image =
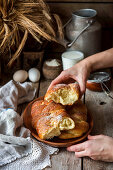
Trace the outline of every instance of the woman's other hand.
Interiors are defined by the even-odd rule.
[[[98,160],[110,162],[113,162],[113,138],[111,137],[106,136],[102,135],[97,135],[95,136],[88,136],[88,140],[80,144],[74,145],[67,148],[68,151],[75,152],[75,156],[78,157],[82,157],[87,156],[93,159],[94,160]]]

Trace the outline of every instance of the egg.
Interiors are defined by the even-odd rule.
[[[40,78],[40,71],[39,70],[35,68],[31,68],[28,72],[29,80],[33,82],[38,82]]]
[[[22,83],[22,81],[23,83],[26,79],[27,81],[28,75],[27,71],[23,70],[19,70],[15,72],[13,76],[13,79],[14,81]]]

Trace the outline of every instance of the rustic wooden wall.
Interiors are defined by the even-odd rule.
[[[104,50],[112,47],[113,43],[113,0],[76,0],[46,0],[46,1],[48,4],[52,13],[57,13],[61,17],[63,24],[65,24],[71,16],[72,12],[73,12],[79,9],[86,8],[92,8],[96,10],[97,10],[98,18],[97,16],[98,21],[102,24],[102,50]],[[49,43],[49,44],[46,51],[47,56],[52,57],[50,56],[54,57],[54,55],[60,57],[62,51],[63,52],[65,50],[63,47],[57,44],[53,43]]]

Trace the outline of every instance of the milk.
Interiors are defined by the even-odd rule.
[[[78,51],[67,51],[61,54],[63,55],[61,56],[62,58],[63,70],[65,70],[73,66],[84,58],[84,54],[82,52]]]

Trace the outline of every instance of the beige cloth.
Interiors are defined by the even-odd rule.
[[[34,97],[36,92],[36,88],[34,88],[30,82],[26,82],[21,84],[22,83],[17,83],[12,80],[10,81],[2,87],[0,89],[0,111],[3,111],[3,109],[12,108],[16,111],[17,109],[17,105],[25,102],[29,102],[29,101],[33,100]]]
[[[23,126],[23,121],[19,114],[16,111],[18,103],[19,104],[25,102],[27,102],[33,99],[35,95],[36,91],[36,89],[32,88],[32,83],[28,83],[28,82],[22,84],[18,83],[13,83],[15,82],[11,80],[11,81],[7,83],[7,84],[0,88],[0,166],[2,166],[15,160],[18,158],[23,158],[21,157],[26,156],[32,152],[32,141],[30,138],[30,131],[24,127]]]
[[[58,149],[47,145],[37,141],[37,140],[30,138],[30,131],[24,127],[23,128],[23,123],[22,119],[18,113],[16,113],[17,107],[18,104],[31,101],[34,97],[37,89],[32,86],[32,83],[26,82],[21,84],[19,83],[15,83],[15,82],[11,80],[11,81],[7,83],[7,84],[0,88],[0,170],[25,170],[23,169],[32,170],[40,170],[46,167],[47,166],[51,166],[50,158],[50,154],[51,155],[58,152]]]
[[[12,109],[8,109],[0,113],[0,166],[2,166],[15,160],[18,158],[23,158],[21,157],[26,156],[32,152],[32,142],[30,138],[30,131],[27,129],[23,127],[23,122],[20,116]]]

